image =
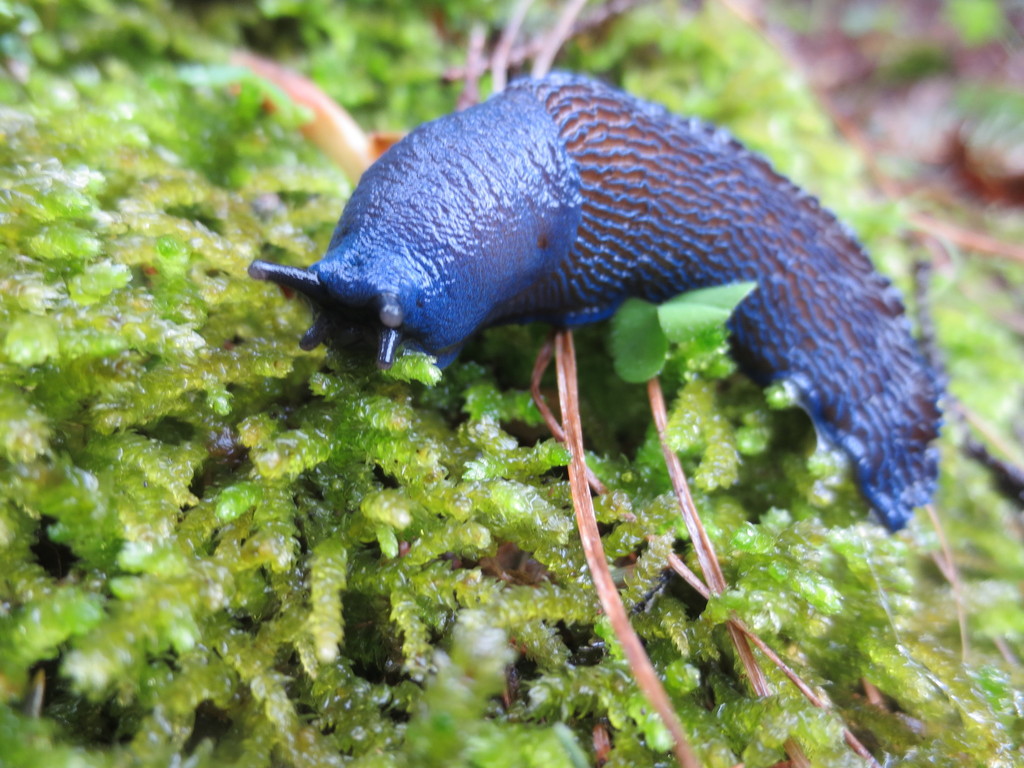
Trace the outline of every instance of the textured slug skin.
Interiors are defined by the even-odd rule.
[[[357,324],[359,309],[384,292],[397,296],[405,312],[401,335],[407,345],[435,354],[447,365],[474,331],[496,323],[542,321],[568,326],[604,319],[630,295],[659,302],[688,289],[754,279],[759,287],[740,305],[731,322],[735,353],[743,369],[760,383],[782,380],[794,388],[822,436],[850,456],[863,493],[890,530],[903,528],[915,507],[929,503],[936,482],[939,384],[915,347],[899,294],[874,268],[854,236],[829,212],[724,132],[582,77],[556,74],[539,80],[521,80],[483,104],[423,125],[393,147],[364,175],[343,214],[326,256],[310,269],[332,297],[321,309]]]

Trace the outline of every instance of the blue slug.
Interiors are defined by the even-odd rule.
[[[445,367],[474,332],[493,324],[544,321],[561,327],[607,319],[628,296],[659,302],[691,289],[750,279],[759,284],[730,320],[735,354],[742,368],[758,382],[788,381],[823,437],[850,456],[863,493],[891,531],[905,526],[914,507],[929,503],[936,481],[940,386],[914,344],[899,292],[876,271],[852,233],[817,202],[720,129],[670,112],[584,77],[556,73],[542,79],[520,80],[482,104],[418,127],[364,173],[340,219],[324,258],[306,270],[256,260],[249,275],[295,288],[317,304],[319,316],[301,341],[303,348],[365,336],[373,338],[379,367],[389,368],[400,344],[432,354]]]

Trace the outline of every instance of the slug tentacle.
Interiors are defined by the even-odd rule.
[[[258,280],[268,281],[297,290],[318,303],[326,303],[328,293],[315,273],[306,269],[278,264],[261,260],[255,260],[250,265],[248,269],[249,276]]]
[[[783,381],[793,388],[822,436],[849,455],[864,494],[890,530],[905,526],[914,507],[928,503],[936,483],[940,385],[915,346],[898,292],[874,268],[855,237],[833,215],[721,129],[688,119],[583,77],[559,74],[519,81],[481,105],[421,126],[392,148],[364,174],[342,216],[326,256],[308,271],[255,261],[249,274],[300,289],[331,315],[377,339],[377,365],[389,368],[400,343],[438,356],[446,366],[473,332],[496,323],[545,321],[566,327],[610,316],[628,296],[660,302],[686,290],[744,280],[759,284],[731,320],[735,354],[743,369],[759,382]],[[318,320],[303,339],[304,345],[325,337],[330,324]]]
[[[317,314],[313,324],[304,334],[300,339],[299,345],[302,350],[309,351],[328,341],[328,335],[332,327],[333,323],[329,317],[321,312]]]
[[[393,294],[385,293],[380,296],[378,300],[379,308],[379,317],[382,325],[388,328],[394,329],[400,327],[404,319],[404,313],[399,302],[398,297]]]
[[[381,370],[386,370],[392,367],[401,338],[401,334],[393,328],[389,327],[383,327],[380,332],[377,360],[377,365]]]

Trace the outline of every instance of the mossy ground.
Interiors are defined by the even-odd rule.
[[[501,23],[503,4],[440,2],[191,4],[37,1],[0,3],[0,105],[0,763],[53,766],[578,766],[592,763],[592,728],[603,723],[613,734],[607,766],[670,766],[665,734],[646,709],[599,611],[574,528],[562,448],[547,437],[525,390],[542,327],[488,331],[438,380],[422,359],[407,358],[388,376],[350,355],[300,352],[295,342],[310,319],[305,305],[244,275],[253,257],[307,265],[323,250],[350,187],[297,133],[294,111],[265,112],[259,86],[226,87],[223,63],[231,47],[247,45],[308,72],[370,128],[402,129],[451,110],[458,88],[439,79],[445,66],[459,62],[471,22]],[[598,470],[614,491],[597,502],[608,554],[617,561],[635,623],[706,766],[769,766],[784,758],[783,742],[795,737],[817,766],[859,765],[840,738],[843,721],[891,764],[1011,766],[1021,761],[1024,674],[995,645],[1024,655],[1023,554],[1017,511],[945,437],[938,509],[961,568],[970,648],[963,662],[952,589],[932,561],[939,539],[923,515],[895,537],[874,523],[840,463],[819,452],[807,417],[737,375],[723,351],[676,355],[664,379],[675,398],[670,428],[733,589],[708,605],[675,581],[652,600],[669,550],[689,553],[640,388],[613,377],[603,327],[579,333],[584,424]],[[899,208],[873,200],[856,156],[837,140],[793,71],[758,37],[715,7],[693,14],[666,2],[634,12],[569,47],[563,66],[606,76],[640,95],[724,124],[820,196],[858,230],[882,267],[904,286],[912,257]],[[938,287],[934,308],[956,393],[997,424],[1020,412],[1020,342],[958,285],[984,286],[993,274],[964,260],[956,279]],[[836,704],[832,714],[816,710],[769,667],[777,695],[757,701],[743,681],[722,623],[733,610]],[[885,709],[866,702],[864,678],[886,694]],[[1022,270],[1005,268],[998,279],[1021,285]]]

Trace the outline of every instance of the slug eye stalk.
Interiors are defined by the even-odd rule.
[[[380,326],[376,328],[377,344],[376,365],[383,370],[391,368],[404,335],[398,330],[404,321],[404,312],[395,293],[383,293],[367,307],[346,308],[337,306],[315,273],[305,269],[256,260],[249,266],[248,273],[254,279],[272,282],[299,291],[318,305],[316,319],[299,341],[300,348],[309,351],[336,336],[333,341],[341,347],[363,338],[373,339],[374,332],[373,314],[366,314],[375,310]]]
[[[396,329],[401,326],[404,320],[404,313],[396,295],[389,293],[382,293],[378,300],[380,322],[386,328]]]

